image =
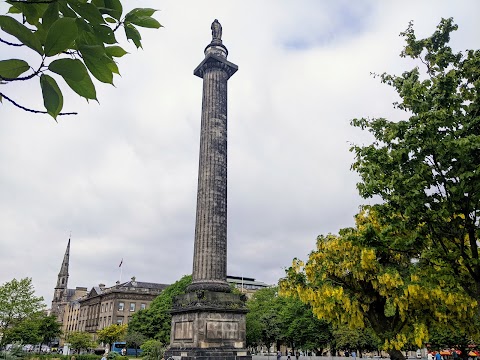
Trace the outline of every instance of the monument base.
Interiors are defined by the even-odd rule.
[[[174,300],[172,312],[172,326],[170,347],[166,351],[164,359],[172,358],[176,360],[233,360],[238,359],[251,360],[251,355],[246,349],[246,316],[247,310],[245,304],[246,299],[244,295],[204,290],[199,290],[178,296]]]

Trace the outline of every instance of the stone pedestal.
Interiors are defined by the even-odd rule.
[[[204,290],[199,290],[195,292],[190,292],[175,299],[172,311],[172,319],[171,342],[170,347],[165,354],[165,358],[171,357],[175,359],[188,360],[198,359],[207,360],[219,359],[232,360],[239,359],[250,360],[251,356],[247,351],[245,346],[246,332],[245,316],[247,311],[245,305],[246,298],[242,295]]]

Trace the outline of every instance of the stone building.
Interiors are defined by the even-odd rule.
[[[62,333],[65,334],[72,332],[79,331],[77,322],[79,314],[80,306],[79,299],[83,298],[87,293],[88,291],[86,287],[77,287],[75,294],[69,302],[65,305],[64,310],[62,322]]]
[[[103,283],[93,287],[89,292],[86,286],[68,289],[70,246],[70,239],[69,239],[55,288],[50,313],[56,316],[57,320],[62,325],[63,338],[58,340],[58,345],[62,346],[67,335],[72,332],[83,331],[92,333],[95,340],[96,331],[112,324],[127,324],[132,315],[139,310],[147,308],[156,296],[169,285],[163,284],[136,281],[134,277],[129,281],[124,283],[117,282],[113,287],[106,287]]]
[[[231,284],[250,299],[256,291],[266,288],[271,286],[263,282],[257,281],[253,278],[233,276],[227,276],[227,283]]]
[[[120,284],[119,282],[114,286],[107,288],[103,284],[93,287],[87,295],[79,300],[78,325],[78,331],[83,331],[95,334],[97,330],[101,329],[112,324],[128,324],[133,314],[140,310],[148,308],[151,303],[168,285],[162,284],[136,281],[134,276],[130,281]]]

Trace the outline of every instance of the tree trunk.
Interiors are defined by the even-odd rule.
[[[405,360],[405,357],[403,353],[399,350],[391,350],[387,351],[389,355],[391,360]]]

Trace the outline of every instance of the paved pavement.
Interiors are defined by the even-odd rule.
[[[353,358],[352,357],[330,356],[301,356],[300,355],[299,360],[353,360]],[[253,357],[252,355],[252,360],[276,360],[276,356],[274,355],[268,356],[254,355]],[[283,355],[281,359],[282,360],[287,360],[287,356]],[[361,358],[357,357],[356,360],[366,360],[368,359],[366,358]],[[295,356],[291,356],[291,360],[296,360]],[[381,359],[384,360],[389,360],[387,359]],[[373,359],[369,359],[367,360],[372,360]]]

